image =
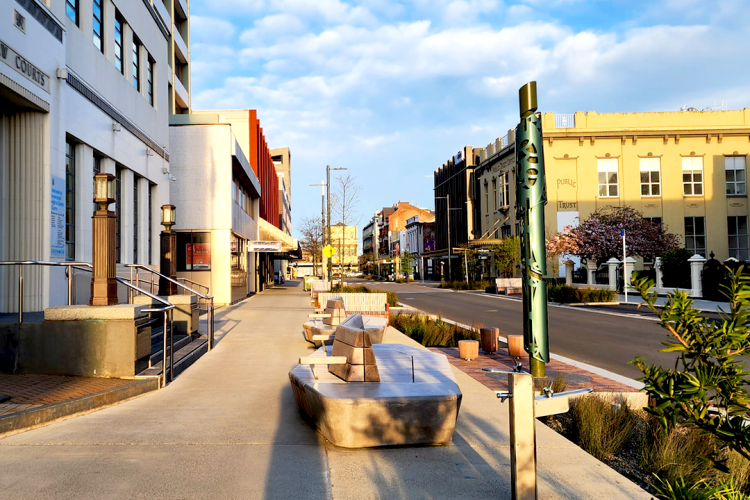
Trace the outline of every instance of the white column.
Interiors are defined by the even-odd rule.
[[[627,256],[625,266],[626,272],[625,270],[626,281],[624,285],[628,287],[629,292],[634,291],[630,282],[635,269],[636,260],[631,256]]]
[[[690,263],[691,273],[691,286],[690,297],[702,297],[702,272],[703,266],[706,262],[705,258],[695,253],[688,261]]]
[[[587,284],[592,285],[596,284],[595,281],[595,273],[597,269],[597,265],[595,261],[589,260],[586,265],[587,273]]]
[[[133,232],[134,228],[133,219],[134,211],[133,186],[134,178],[133,171],[126,168],[122,168],[121,173],[121,184],[120,188],[121,200],[121,260],[120,264],[128,264],[133,263]]]
[[[660,256],[655,258],[654,268],[656,276],[655,282],[655,288],[657,292],[663,288],[662,277],[662,270],[661,268],[662,264]]]
[[[566,284],[568,285],[572,285],[573,281],[573,273],[574,263],[573,261],[568,259],[563,262],[563,264],[565,267],[565,274]]]
[[[148,200],[150,185],[148,180],[141,176],[138,180],[138,193],[139,197],[138,202],[138,213],[139,217],[138,226],[139,230],[138,239],[138,253],[139,263],[147,265],[149,261],[148,254],[148,238],[149,234],[148,219]],[[154,243],[152,239],[152,247]]]
[[[608,280],[609,282],[608,287],[613,290],[617,289],[616,283],[617,281],[617,268],[620,263],[620,261],[613,257],[607,261],[608,271]]]

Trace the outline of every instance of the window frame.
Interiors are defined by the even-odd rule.
[[[661,197],[661,179],[660,158],[658,157],[639,158],[640,184],[641,197],[646,198],[656,198]],[[647,182],[643,182],[643,173],[649,174]],[[643,190],[644,186],[647,186],[648,194],[643,194]],[[655,182],[652,175],[655,171],[657,175],[657,179]],[[658,193],[654,194],[654,186],[657,192]]]
[[[725,156],[725,179],[726,197],[747,197],[747,182],[746,157],[741,155],[732,155],[730,156]],[[737,180],[737,172],[742,171],[745,180]],[[737,192],[737,185],[741,183],[743,192]],[[729,188],[730,184],[734,186],[734,193],[729,193]],[[733,180],[729,181],[728,177],[730,171],[733,172]],[[741,168],[737,168],[737,164],[740,159],[742,164]],[[729,167],[729,163],[733,163],[730,169]]]
[[[65,0],[66,12],[67,17],[78,27],[80,27],[79,22],[80,13],[78,0]]]
[[[683,197],[701,197],[705,196],[704,183],[704,173],[703,156],[686,156],[682,158],[682,171]],[[700,185],[700,193],[696,193],[695,187]],[[696,181],[695,178],[696,174],[700,175],[700,181]],[[686,182],[685,177],[686,175],[690,175],[690,180]],[[688,185],[690,187],[691,193],[686,193]],[[696,168],[696,163],[700,161],[700,168]]]
[[[727,216],[727,230],[729,257],[733,257],[742,262],[746,262],[750,260],[750,240],[748,228],[748,218],[745,214],[740,216]],[[744,233],[740,233],[740,219],[744,219]],[[732,238],[737,238],[735,240],[738,244],[732,246]],[[744,243],[744,247],[740,244],[740,243]]]
[[[141,66],[140,57],[140,49],[142,44],[135,34],[133,34],[132,41],[132,83],[134,88],[140,93],[141,91],[141,85],[140,70]]]
[[[92,37],[94,45],[98,48],[100,52],[104,53],[104,46],[103,42],[104,36],[103,14],[104,12],[102,2],[104,0],[93,0],[92,7]],[[98,22],[99,28],[99,33],[96,28]]]
[[[694,254],[698,254],[704,257],[706,256],[706,232],[705,217],[699,216],[685,216],[684,222],[685,248]],[[697,220],[700,220],[703,228],[702,234],[695,231]],[[692,226],[694,230],[692,234],[688,234],[688,220],[692,218]],[[702,238],[703,247],[698,246],[696,238]],[[692,245],[687,242],[692,241]],[[692,240],[687,239],[692,237]],[[702,252],[698,251],[702,249]]]
[[[70,139],[66,139],[65,188],[65,261],[75,261],[76,243],[76,157],[76,143]]]
[[[115,67],[120,73],[124,75],[124,49],[123,45],[124,41],[124,20],[118,11],[116,10],[114,24],[114,63]]]
[[[146,82],[147,100],[152,107],[155,107],[154,90],[154,74],[155,62],[149,54],[147,60],[147,78]]]
[[[597,158],[597,170],[598,198],[619,198],[619,162],[617,158]],[[605,182],[601,183],[600,174],[605,173]],[[614,186],[616,193],[612,196],[610,188]],[[615,176],[615,181],[611,183],[611,176],[613,172]],[[602,187],[605,187],[606,195],[601,194]],[[614,170],[612,167],[614,164]]]

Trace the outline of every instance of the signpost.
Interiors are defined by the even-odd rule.
[[[626,250],[626,238],[624,228],[621,232],[623,247],[623,286],[625,297],[625,302],[628,302],[628,290],[627,273]]]

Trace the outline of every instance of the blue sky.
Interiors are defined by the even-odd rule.
[[[483,147],[515,126],[518,119],[517,89],[530,79],[538,82],[540,111],[575,112],[677,111],[684,104],[701,109],[725,100],[730,109],[750,108],[750,72],[747,28],[750,24],[750,0],[589,0],[366,0],[358,3],[339,0],[191,0],[190,5],[193,108],[198,109],[257,109],[270,147],[291,147],[293,222],[319,213],[320,189],[308,186],[324,179],[326,165],[348,168],[360,184],[360,228],[377,208],[402,200],[432,208],[432,172],[464,146]]]

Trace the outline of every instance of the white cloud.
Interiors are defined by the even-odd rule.
[[[210,43],[214,43],[218,41],[226,41],[231,39],[236,29],[234,25],[230,22],[219,18],[194,15],[190,17],[190,24],[191,40],[195,42],[205,41]]]

